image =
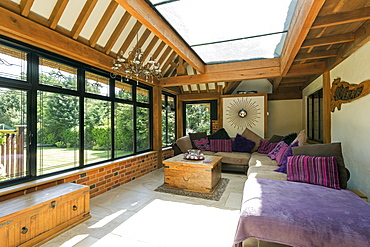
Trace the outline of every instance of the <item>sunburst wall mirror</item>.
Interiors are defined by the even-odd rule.
[[[241,97],[242,98],[237,98],[233,100],[227,105],[226,112],[226,118],[229,124],[235,128],[239,129],[243,129],[246,127],[252,128],[257,123],[260,117],[261,111],[260,107],[255,100],[251,98]]]

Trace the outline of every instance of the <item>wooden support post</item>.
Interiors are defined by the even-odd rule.
[[[157,167],[160,168],[163,166],[162,163],[163,159],[162,158],[162,87],[158,86],[154,86],[153,89],[153,149],[158,152],[157,155],[157,160],[158,162]]]
[[[181,100],[179,100],[179,96],[177,96],[176,99],[176,108],[177,106],[176,115],[176,120],[177,118],[176,125],[176,138],[179,138],[183,136],[183,101]]]
[[[323,75],[323,139],[324,143],[330,143],[331,141],[331,100],[330,79],[330,71],[326,71]]]

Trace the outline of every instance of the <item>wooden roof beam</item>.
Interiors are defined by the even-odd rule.
[[[289,31],[287,35],[286,40],[284,44],[281,56],[281,67],[280,72],[283,77],[287,74],[289,70],[293,63],[294,59],[299,52],[300,48],[317,16],[322,7],[326,0],[299,0],[297,4],[296,9],[292,18]]]
[[[105,53],[108,54],[110,53],[114,45],[120,36],[122,32],[126,26],[129,21],[131,17],[131,15],[126,11],[125,13],[116,27],[109,39],[104,48]]]
[[[319,17],[317,19],[313,24],[312,29],[314,29],[332,26],[351,23],[354,22],[368,20],[370,19],[370,7],[365,7],[363,8],[351,11],[344,12],[332,14],[330,15]]]
[[[200,73],[204,73],[205,70],[205,66],[203,62],[193,51],[162,19],[144,0],[115,0],[134,17],[150,30],[153,34],[157,36],[162,40],[169,46],[186,61]]]
[[[327,63],[327,70],[331,70],[332,69],[356,51],[365,44],[370,41],[370,20],[367,20],[355,33],[355,41],[353,42],[348,43],[344,44],[339,48],[337,57],[333,58],[330,58]]]
[[[335,50],[331,50],[327,51],[323,51],[317,52],[306,53],[298,54],[296,58],[295,57],[295,61],[309,60],[318,59],[328,58],[332,57],[336,57],[337,55],[337,51]]]
[[[20,14],[23,16],[27,17],[29,15],[30,11],[31,8],[34,2],[34,0],[21,0],[20,5],[20,10],[21,10]]]
[[[346,34],[341,34],[337,35],[329,36],[313,39],[309,39],[304,42],[301,48],[301,49],[306,48],[322,46],[335,44],[351,42],[354,41],[354,33],[344,33]]]
[[[77,39],[79,35],[87,21],[93,10],[98,1],[99,0],[87,0],[84,6],[71,31],[71,36],[73,39]]]
[[[90,45],[91,47],[95,47],[95,46],[108,23],[118,6],[117,2],[113,1],[111,1],[104,13],[98,24],[90,38]]]
[[[0,8],[0,32],[4,35],[17,40],[33,45],[51,52],[57,53],[61,55],[90,65],[107,71],[111,71],[112,62],[112,58],[96,50],[77,41],[65,36],[42,25],[36,23],[28,19],[1,7]]]

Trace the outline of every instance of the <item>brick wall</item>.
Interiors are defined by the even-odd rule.
[[[218,127],[218,120],[212,120],[211,125],[212,123],[212,133],[216,132],[219,128]]]
[[[8,194],[0,196],[0,201],[6,200],[30,193],[60,184],[70,182],[86,185],[90,187],[90,196],[91,198],[101,194],[119,186],[138,178],[157,169],[157,153],[151,153],[140,156],[137,156],[120,161],[95,168],[86,168],[83,172],[64,177],[65,178],[60,179],[40,185],[32,187]]]
[[[162,150],[162,160],[165,160],[166,159],[174,156],[174,150],[171,148],[167,149]]]

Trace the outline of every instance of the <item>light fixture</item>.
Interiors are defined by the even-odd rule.
[[[137,43],[134,49],[130,51],[127,58],[124,57],[124,53],[121,51],[117,57],[117,59],[113,61],[113,65],[111,75],[112,78],[116,78],[117,74],[121,74],[127,78],[131,79],[136,78],[138,83],[138,78],[140,78],[153,82],[153,79],[155,78],[160,79],[162,76],[160,68],[160,64],[155,61],[152,57],[145,63],[145,58],[144,53],[138,45],[138,33],[137,35]]]

